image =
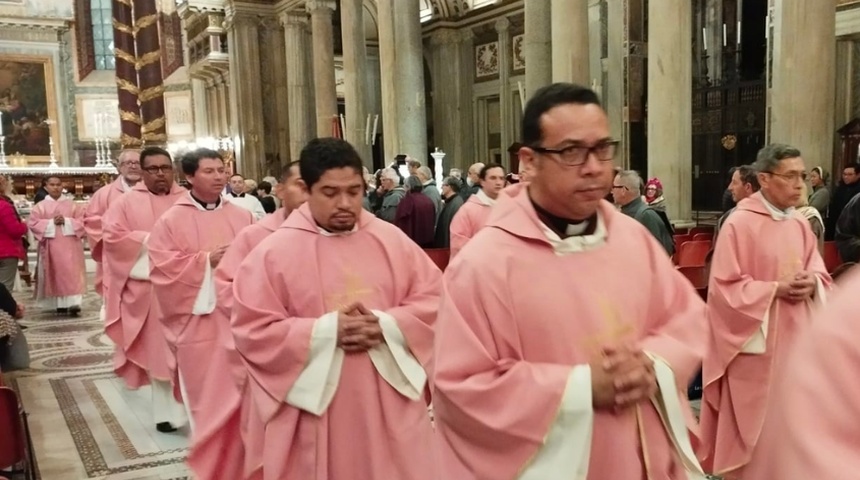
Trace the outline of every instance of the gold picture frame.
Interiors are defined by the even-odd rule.
[[[60,164],[63,150],[61,145],[57,109],[57,101],[54,72],[53,57],[49,55],[0,54],[0,108],[3,134],[5,138],[5,152],[7,156],[24,155],[29,164],[50,163],[50,145],[49,138],[53,140],[53,149],[56,161]],[[50,126],[45,120],[54,121]]]

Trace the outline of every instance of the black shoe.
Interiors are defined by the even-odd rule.
[[[172,425],[171,423],[167,422],[161,422],[156,425],[156,427],[157,431],[163,433],[171,433],[177,431],[177,428]]]
[[[81,311],[81,307],[79,306],[73,306],[68,309],[69,314],[72,316],[76,317],[80,315]]]
[[[69,313],[68,312],[68,308],[57,308],[56,310],[57,314],[61,314],[60,315]]]

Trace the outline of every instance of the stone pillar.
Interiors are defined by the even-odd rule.
[[[624,13],[626,0],[607,1],[607,50],[608,50],[606,83],[604,87],[605,97],[603,101],[609,119],[611,136],[622,142],[615,160],[616,164],[624,167],[628,166],[627,150],[629,146],[624,126],[625,98],[624,80],[625,76],[625,51],[624,42],[625,32]]]
[[[551,6],[549,1],[531,1],[525,2],[525,27],[524,46],[526,62],[526,78],[525,87],[527,100],[541,87],[548,85],[552,82],[552,64],[551,31],[552,21]]]
[[[511,125],[513,121],[512,108],[512,98],[510,81],[511,61],[512,57],[511,50],[510,22],[505,16],[497,20],[495,24],[495,29],[498,35],[499,48],[498,52],[499,62],[499,79],[500,87],[499,96],[500,100],[501,132],[501,148],[504,153],[513,142],[513,129]],[[502,155],[503,161],[507,159],[508,155]],[[506,169],[510,169],[510,165],[506,165]]]
[[[307,11],[311,14],[313,62],[313,73],[315,93],[316,119],[316,133],[318,137],[332,137],[332,118],[337,115],[337,99],[335,81],[334,53],[332,15],[336,7],[335,0],[307,0],[306,5]]]
[[[375,46],[367,46],[367,80],[366,105],[371,116],[371,144],[373,141],[373,128],[375,121],[377,124],[377,135],[383,131],[383,124],[381,119],[382,107],[381,71],[380,66],[379,48]],[[380,120],[376,120],[376,115],[380,115]],[[373,145],[370,146],[373,150]]]
[[[367,74],[367,56],[366,41],[364,31],[364,9],[362,0],[341,0],[341,22],[343,53],[344,77],[345,125],[345,139],[355,147],[369,171],[373,171],[373,160],[370,146],[367,140],[370,134],[367,124],[368,107],[367,98],[368,81]]]
[[[586,86],[591,85],[592,79],[590,74],[589,55],[588,2],[584,0],[573,1],[569,0],[551,0],[552,66],[552,82],[571,82]]]
[[[397,85],[395,67],[396,63],[393,0],[377,0],[377,12],[381,82],[382,128],[384,147],[384,164],[387,166],[401,150],[399,139],[399,124],[397,116]]]
[[[458,101],[459,93],[456,87],[461,78],[459,63],[458,44],[459,36],[456,30],[448,28],[443,28],[435,31],[430,35],[431,57],[431,66],[434,79],[448,79],[444,82],[438,80],[433,83],[432,109],[433,115],[433,129],[435,136],[435,144],[430,147],[437,147],[448,153],[445,159],[446,166],[450,166],[452,161],[456,161],[451,153],[457,142],[457,137],[462,134],[462,127],[458,115],[459,106]]]
[[[192,97],[192,108],[195,137],[212,136],[208,113],[211,109],[208,105],[208,96],[207,81],[197,78],[190,78]]]
[[[230,127],[231,116],[230,105],[230,89],[228,83],[229,79],[223,76],[216,80],[215,89],[215,97],[217,104],[217,132],[218,136],[227,136],[231,134]]]
[[[230,133],[234,140],[237,172],[248,178],[260,179],[261,165],[265,158],[263,144],[263,121],[260,70],[260,56],[258,38],[258,20],[255,16],[229,11],[225,22],[227,27],[229,42],[230,83],[232,87],[230,94]]]
[[[856,47],[854,41],[848,40],[841,40],[837,42],[836,51],[835,92],[834,130],[843,126],[853,118],[852,100],[856,94],[853,87],[854,74],[858,66],[854,60],[854,51]],[[838,172],[841,168],[841,155],[835,154],[831,163],[823,159],[819,162],[807,164],[807,170],[813,166],[818,165],[831,172]],[[833,135],[833,152],[839,152],[841,148],[841,140],[838,135]]]
[[[424,74],[423,45],[421,31],[419,1],[415,0],[393,0],[393,7],[396,44],[395,79],[397,86],[397,116],[400,153],[410,155],[425,164],[429,163],[429,153],[427,141],[427,129]]]
[[[303,14],[289,12],[281,15],[281,20],[284,26],[287,86],[287,105],[289,112],[289,144],[290,158],[297,161],[302,149],[315,135],[316,125],[313,98],[313,90],[309,73],[309,61],[308,53],[309,37],[307,17]]]
[[[835,35],[835,0],[817,0],[814,9],[805,3],[792,0],[776,0],[774,15],[773,56],[771,102],[771,142],[788,143],[800,149],[808,169],[816,165],[828,165],[833,157],[835,79],[836,40]]]
[[[692,66],[691,42],[682,40],[691,38],[691,2],[687,0],[662,0],[649,2],[648,11],[649,19],[672,18],[671,22],[663,22],[659,28],[650,28],[648,34],[648,121],[647,125],[648,151],[648,177],[658,177],[662,182],[667,203],[667,215],[674,220],[687,220],[691,219],[692,155],[691,128]]]

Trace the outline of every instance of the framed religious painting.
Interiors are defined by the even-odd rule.
[[[4,147],[7,156],[24,156],[29,164],[50,162],[51,142],[58,161],[63,151],[60,144],[59,128],[56,124],[57,116],[56,93],[54,81],[54,69],[52,57],[40,55],[26,55],[0,54],[0,127],[5,140]]]

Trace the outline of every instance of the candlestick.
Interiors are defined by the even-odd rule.
[[[2,111],[0,111],[0,136],[4,135],[3,134],[2,116]]]
[[[56,122],[49,119],[44,121],[46,125],[48,125],[49,140],[50,156],[50,163],[49,168],[58,168],[58,165],[56,161],[54,149],[54,145],[52,133],[52,125]]]
[[[706,51],[708,50],[707,43],[707,30],[706,28],[702,28],[702,36],[703,46],[703,50]]]
[[[0,168],[7,168],[8,166],[5,151],[5,136],[0,133]]]

